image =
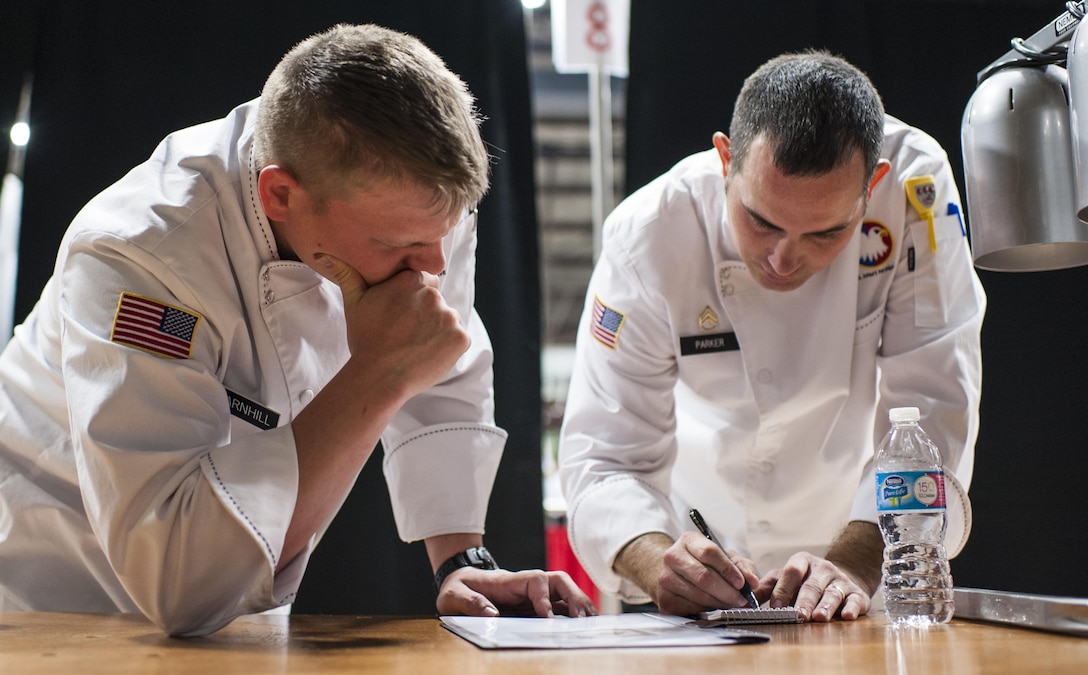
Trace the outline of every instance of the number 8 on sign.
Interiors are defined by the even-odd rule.
[[[586,35],[586,43],[590,49],[601,52],[607,52],[611,46],[611,39],[608,28],[609,19],[607,5],[602,2],[594,2],[588,7],[586,16],[589,21],[591,29]]]

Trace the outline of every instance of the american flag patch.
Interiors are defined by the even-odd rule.
[[[594,338],[611,349],[616,349],[618,334],[625,319],[624,314],[605,305],[595,295],[594,299],[592,320],[590,331]]]
[[[130,346],[163,356],[180,359],[188,359],[191,354],[192,341],[200,316],[194,313],[164,304],[155,300],[126,292],[121,295],[110,338],[113,342]]]

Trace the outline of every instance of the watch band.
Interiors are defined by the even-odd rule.
[[[440,589],[446,578],[455,571],[464,567],[475,567],[479,569],[490,570],[498,569],[498,564],[485,546],[469,548],[452,556],[440,565],[434,576],[434,583],[436,592]]]

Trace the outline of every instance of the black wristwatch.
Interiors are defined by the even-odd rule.
[[[436,572],[434,578],[435,590],[439,591],[446,578],[453,572],[464,567],[475,567],[479,569],[490,570],[498,569],[498,565],[486,547],[481,546],[469,548],[452,556],[441,565]]]

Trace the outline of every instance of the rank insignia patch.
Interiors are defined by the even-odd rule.
[[[188,359],[191,354],[192,341],[200,318],[197,314],[144,297],[126,292],[121,295],[110,337],[111,341],[133,347],[162,356],[179,359]]]
[[[707,306],[700,314],[698,318],[699,327],[705,332],[709,332],[717,328],[718,324],[718,318],[715,312],[714,312]]]
[[[595,339],[611,349],[615,350],[618,340],[618,335],[625,319],[625,314],[606,306],[595,295],[593,306],[593,313],[590,331]]]

